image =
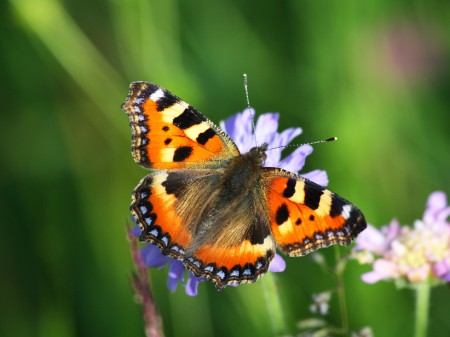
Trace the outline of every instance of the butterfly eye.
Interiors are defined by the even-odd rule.
[[[262,164],[264,163],[267,158],[266,152],[268,147],[268,143],[265,143],[261,145],[262,146],[258,148],[259,154],[259,155],[261,159]]]
[[[267,157],[266,153],[267,147],[267,143],[264,143],[262,146],[258,147],[254,147],[250,149],[249,153],[253,159],[253,160],[258,161],[261,165],[264,164],[265,161]]]
[[[262,152],[261,155],[261,160],[262,164],[266,161],[267,157],[266,153],[264,152]]]

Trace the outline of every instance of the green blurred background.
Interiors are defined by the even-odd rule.
[[[246,106],[241,74],[248,73],[250,100],[258,113],[280,111],[280,129],[299,125],[305,130],[298,143],[338,136],[339,142],[316,146],[303,171],[319,168],[328,171],[331,189],[360,206],[370,223],[380,227],[396,217],[405,225],[422,216],[428,194],[435,190],[450,192],[449,134],[450,118],[450,1],[403,0],[203,1],[100,0],[96,1],[11,0],[0,3],[1,149],[1,202],[2,226],[0,242],[0,336],[144,336],[141,312],[133,297],[129,279],[133,267],[125,234],[131,191],[146,171],[134,164],[130,152],[131,133],[126,115],[120,108],[131,81],[146,80],[160,84],[192,104],[217,123]],[[217,293],[211,284],[201,283],[198,297],[188,298],[182,289],[170,294],[165,286],[167,270],[152,271],[156,300],[162,314],[166,336],[274,336],[269,321],[275,309],[266,304],[263,292],[264,280]],[[344,276],[351,329],[371,326],[376,336],[411,336],[413,327],[414,299],[410,290],[397,290],[392,283],[364,284],[359,276],[370,268],[350,262]],[[287,260],[287,271],[277,276],[287,333],[296,333],[296,322],[307,317],[311,294],[332,288],[335,281],[307,257]],[[429,336],[450,335],[450,289],[440,286],[432,291]],[[338,304],[333,300],[329,321],[339,324]],[[323,251],[328,259],[333,259],[333,248]]]

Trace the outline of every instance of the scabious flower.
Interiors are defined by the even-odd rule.
[[[372,264],[373,270],[362,275],[362,279],[367,283],[374,283],[385,279],[406,280],[409,284],[413,284],[427,281],[450,282],[450,223],[448,219],[450,212],[445,193],[439,191],[431,194],[428,199],[427,206],[422,219],[415,221],[413,227],[405,226],[401,227],[395,219],[387,226],[382,227],[380,231],[370,225],[356,238],[356,245],[354,249],[355,255],[360,261]]]
[[[279,115],[276,113],[267,113],[260,116],[257,121],[254,134],[252,125],[254,113],[254,109],[245,109],[244,111],[235,115],[220,123],[221,128],[232,138],[241,153],[247,153],[252,147],[259,146],[266,142],[268,143],[267,158],[265,162],[265,166],[270,167],[279,167],[297,173],[304,166],[306,157],[313,151],[311,145],[302,145],[285,158],[281,159],[282,146],[286,146],[291,141],[302,132],[301,128],[289,128],[280,133],[277,132]],[[195,277],[189,270],[187,283],[185,279],[186,270],[181,261],[163,255],[158,247],[152,244],[148,244],[141,249],[142,260],[147,267],[151,267],[162,268],[169,265],[168,287],[170,291],[175,291],[179,283],[183,285],[187,294],[191,296],[197,296],[198,284],[205,279]],[[302,176],[324,186],[328,185],[328,180],[326,172],[321,170],[317,170],[304,174]],[[283,272],[286,266],[285,262],[280,255],[276,254],[269,268],[270,272]],[[140,230],[137,226],[138,233],[135,234],[139,236]]]
[[[246,153],[253,147],[268,143],[267,157],[264,166],[269,167],[278,167],[292,172],[297,173],[303,168],[307,156],[312,153],[313,149],[311,145],[302,145],[285,158],[281,160],[281,154],[284,146],[288,145],[293,139],[302,133],[302,128],[289,128],[279,133],[277,132],[279,115],[278,113],[270,113],[262,114],[258,119],[255,126],[255,132],[253,132],[253,118],[256,112],[252,109],[245,109],[243,112],[235,114],[224,121],[220,121],[220,127],[233,139],[241,153]],[[304,177],[315,182],[320,185],[325,186],[329,183],[326,172],[322,170],[315,170],[310,172],[300,174]]]

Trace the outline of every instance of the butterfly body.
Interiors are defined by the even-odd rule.
[[[234,157],[229,163],[222,174],[220,187],[223,192],[225,198],[232,200],[233,199],[239,199],[246,196],[261,183],[261,173],[265,158],[265,151],[267,148],[267,144],[262,144],[264,146],[252,148],[248,153]]]
[[[268,144],[253,148],[247,153],[241,154],[232,140],[221,130],[194,108],[164,89],[154,84],[145,82],[133,82],[130,87],[130,92],[123,106],[129,116],[133,134],[132,154],[136,162],[152,170],[138,185],[133,192],[131,210],[143,230],[139,239],[154,243],[166,254],[182,261],[196,276],[211,279],[219,290],[227,285],[254,282],[267,271],[277,248],[291,256],[304,255],[319,248],[337,243],[347,245],[366,225],[363,215],[354,205],[330,191],[302,177],[281,169],[263,167]]]

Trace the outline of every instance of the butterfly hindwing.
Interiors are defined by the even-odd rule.
[[[268,168],[263,170],[263,177],[265,181],[269,208],[269,214],[272,232],[280,250],[291,256],[298,256],[307,254],[319,248],[335,244],[348,245],[356,235],[367,226],[363,215],[357,207],[334,193],[311,181],[281,169],[273,168]]]
[[[133,82],[130,86],[130,91],[127,98],[121,108],[129,115],[132,132],[132,153],[136,162],[147,168],[170,169],[201,166],[206,167],[214,166],[219,160],[229,158],[239,154],[237,148],[230,138],[202,114],[185,102],[165,89],[155,84],[146,82]]]
[[[216,203],[199,227],[196,235],[186,253],[185,264],[197,277],[204,277],[212,280],[219,290],[229,284],[249,283],[254,282],[262,275],[267,272],[270,264],[275,254],[276,245],[271,234],[269,222],[261,203],[260,195],[250,193],[247,197],[242,198],[239,202],[224,204],[222,208],[217,206],[223,204],[223,200],[220,195],[216,199]]]
[[[131,208],[133,214],[142,228],[141,239],[158,245],[164,254],[181,260],[196,276],[211,279],[219,290],[229,284],[235,284],[253,282],[266,272],[274,255],[276,247],[270,232],[270,226],[259,196],[255,189],[254,194],[226,204],[223,198],[228,198],[224,193],[220,193],[220,175],[216,170],[200,169],[177,169],[175,170],[155,170],[143,179],[134,190]]]
[[[174,189],[168,182],[170,173],[164,170],[154,171],[142,179],[134,190],[132,197],[131,211],[142,229],[140,237],[141,241],[149,241],[159,246],[163,253],[178,259],[182,259],[186,248],[191,243],[192,234],[189,227],[186,226],[183,220],[176,211],[177,193],[183,190],[183,186],[188,181],[178,181],[173,185],[178,186]]]

